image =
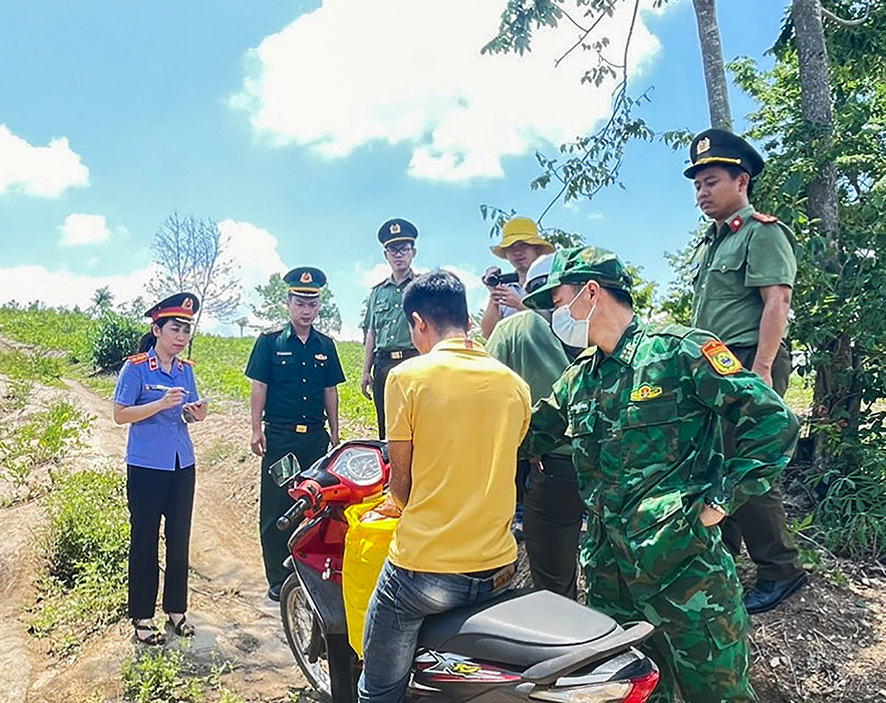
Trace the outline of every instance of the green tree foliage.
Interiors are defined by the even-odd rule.
[[[99,320],[97,329],[92,340],[91,358],[95,366],[104,371],[116,371],[121,367],[125,359],[136,352],[139,339],[145,331],[144,327],[132,318],[109,311],[103,314]]]
[[[798,241],[799,271],[794,297],[793,336],[809,350],[812,368],[833,371],[835,354],[847,354],[851,363],[831,374],[830,383],[846,391],[837,400],[825,392],[821,400],[828,405],[818,409],[818,428],[830,437],[836,454],[851,460],[844,452],[846,446],[884,439],[884,413],[873,405],[886,395],[886,373],[881,362],[886,348],[886,270],[881,259],[886,246],[886,144],[882,137],[886,127],[886,9],[880,5],[865,25],[850,27],[828,22],[827,35],[835,120],[832,151],[826,156],[837,166],[840,228],[838,239],[829,243],[810,222],[806,185],[818,170],[800,112],[798,66],[789,33],[775,46],[777,62],[771,71],[760,71],[750,59],[737,60],[730,67],[739,86],[760,104],[751,116],[750,136],[762,143],[768,162],[757,186],[756,202],[792,226]],[[836,3],[835,10],[848,10],[850,3]],[[841,349],[834,349],[834,340],[840,340]]]
[[[94,293],[92,299],[93,308],[99,315],[110,310],[113,304],[113,294],[108,286],[104,286],[97,289]]]
[[[284,324],[290,319],[287,307],[288,286],[279,273],[273,273],[266,285],[259,285],[254,288],[261,298],[261,305],[253,306],[253,313],[260,319],[266,321],[271,325]],[[320,310],[314,324],[317,329],[326,334],[334,335],[341,331],[341,315],[330,286],[326,285],[321,291],[320,298]]]

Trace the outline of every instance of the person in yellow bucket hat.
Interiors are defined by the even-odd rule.
[[[481,331],[484,337],[488,338],[500,320],[519,311],[526,309],[521,302],[525,294],[523,287],[529,267],[541,255],[553,253],[554,246],[539,236],[536,223],[530,218],[514,216],[503,225],[501,242],[489,249],[494,255],[508,261],[514,269],[513,273],[502,274],[500,267],[489,267],[482,280],[489,290],[489,299],[481,320]]]

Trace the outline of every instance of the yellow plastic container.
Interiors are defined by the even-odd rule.
[[[348,524],[345,543],[342,572],[343,593],[349,641],[351,646],[362,660],[363,651],[362,646],[365,612],[387,554],[390,542],[397,523],[397,518],[386,518],[370,522],[360,522],[361,517],[380,503],[385,498],[381,495],[345,509],[345,517]]]

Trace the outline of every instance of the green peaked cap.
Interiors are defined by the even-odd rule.
[[[632,281],[623,264],[613,252],[599,247],[587,246],[559,249],[554,255],[551,271],[546,284],[523,299],[523,304],[530,309],[550,309],[554,307],[551,294],[554,289],[563,284],[582,284],[590,280],[594,280],[605,288],[620,290],[631,295]]]

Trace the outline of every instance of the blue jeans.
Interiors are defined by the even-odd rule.
[[[364,665],[358,686],[358,703],[398,703],[404,698],[415,653],[420,628],[426,616],[459,607],[486,601],[506,591],[512,584],[508,583],[494,591],[492,578],[476,578],[460,574],[447,574],[411,571],[395,566],[386,559],[367,609],[363,634],[364,654]]]

